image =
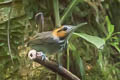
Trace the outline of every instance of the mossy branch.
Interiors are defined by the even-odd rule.
[[[52,61],[47,60],[49,59],[42,60],[42,56],[37,56],[40,55],[40,52],[38,52],[35,50],[30,50],[28,54],[28,57],[34,61],[40,64],[53,71],[57,73],[65,78],[69,80],[81,80],[79,78],[66,69],[64,67],[60,66],[54,62]]]

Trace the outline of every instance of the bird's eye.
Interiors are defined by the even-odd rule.
[[[57,32],[65,31],[69,28],[66,27],[64,27],[59,30]]]
[[[69,28],[65,27],[64,26],[63,31],[65,31]]]

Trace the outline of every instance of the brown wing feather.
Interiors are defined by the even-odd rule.
[[[33,38],[34,39],[30,40],[29,44],[40,44],[51,43],[55,42],[53,38],[52,31],[48,31],[48,32],[37,33]]]

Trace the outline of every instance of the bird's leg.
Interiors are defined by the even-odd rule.
[[[47,60],[45,59],[49,60],[48,59],[44,53],[42,52],[37,52],[37,56],[41,56],[42,58],[42,60]]]

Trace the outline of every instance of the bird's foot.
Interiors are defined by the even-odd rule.
[[[58,64],[58,68],[62,68],[62,65],[60,64]]]
[[[42,57],[42,60],[48,60],[48,58],[46,56],[43,52],[37,52],[38,54],[36,55]]]

